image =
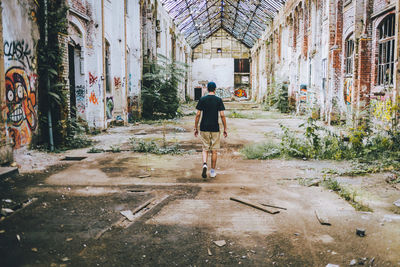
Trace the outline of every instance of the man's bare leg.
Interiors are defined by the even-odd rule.
[[[212,150],[211,164],[211,168],[214,169],[216,168],[217,156],[217,152],[216,150]]]
[[[210,177],[212,177],[212,178],[216,176],[215,167],[216,169],[217,156],[217,152],[216,150],[212,150],[211,162],[211,166]]]
[[[207,178],[207,167],[208,151],[204,149],[203,149],[202,153],[203,159],[202,177],[205,178]]]

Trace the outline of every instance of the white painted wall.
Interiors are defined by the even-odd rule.
[[[194,59],[192,67],[192,77],[193,81],[192,86],[193,88],[197,87],[201,87],[198,81],[214,81],[218,88],[223,88],[230,89],[234,87],[234,58],[214,58],[212,59]]]

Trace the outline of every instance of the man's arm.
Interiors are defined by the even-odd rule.
[[[224,114],[224,113],[223,109],[221,112],[220,110],[220,115],[224,128],[223,134],[226,139],[227,136],[227,127],[226,118]]]
[[[201,110],[197,110],[196,116],[195,119],[195,123],[194,134],[196,138],[198,135],[198,125],[200,118],[201,114]]]

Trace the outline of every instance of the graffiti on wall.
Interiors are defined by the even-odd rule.
[[[128,80],[128,91],[131,92],[132,90],[132,75],[133,74],[129,73]]]
[[[89,73],[89,86],[93,86],[97,81],[98,79],[99,78],[90,72]]]
[[[351,105],[352,99],[353,83],[353,79],[351,78],[346,78],[344,84],[344,98],[345,102],[347,105]]]
[[[86,106],[86,90],[84,85],[79,85],[77,86],[76,87],[76,104],[77,112],[82,114],[85,112]]]
[[[247,94],[245,90],[246,89],[238,88],[240,89],[236,89],[234,93],[236,97],[243,98],[247,98]]]
[[[7,130],[9,135],[13,140],[13,144],[16,149],[31,142],[32,134],[36,128],[38,123],[37,112],[36,89],[35,84],[37,77],[36,75],[30,75],[35,81],[31,81],[24,68],[20,67],[12,67],[7,70],[5,77],[6,93],[6,102],[5,113],[7,120]]]
[[[307,101],[307,86],[303,84],[301,85],[300,86],[300,103],[306,103]]]
[[[106,100],[106,113],[107,119],[112,119],[112,115],[114,108],[114,102],[113,97],[107,97]]]
[[[382,97],[379,99],[372,100],[371,103],[373,110],[373,114],[375,118],[383,122],[387,123],[391,121],[393,117],[394,111],[395,113],[395,108],[392,102],[392,100],[390,96],[384,96],[386,97]]]
[[[121,78],[119,77],[114,77],[114,83],[115,89],[120,89],[122,87]]]
[[[33,57],[32,52],[28,44],[23,40],[19,41],[10,41],[12,42],[5,41],[4,44],[4,55],[7,60],[12,61],[16,61],[22,64],[24,68],[28,68],[29,70],[33,70],[34,68],[33,64],[34,60],[34,55]]]
[[[98,105],[99,103],[97,98],[95,92],[92,91],[89,97],[89,102],[93,104]]]
[[[229,89],[223,88],[217,88],[215,94],[217,96],[221,98],[231,98],[232,95]]]

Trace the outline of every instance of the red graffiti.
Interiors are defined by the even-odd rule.
[[[243,89],[238,89],[234,91],[235,96],[242,98],[240,97],[247,97],[247,94],[245,90]]]
[[[94,75],[90,72],[89,73],[89,85],[92,86],[97,82],[98,77]]]
[[[114,84],[116,89],[120,88],[121,86],[121,78],[119,77],[114,77]]]
[[[89,99],[89,102],[97,105],[98,103],[99,105],[98,100],[94,92],[91,92]]]

